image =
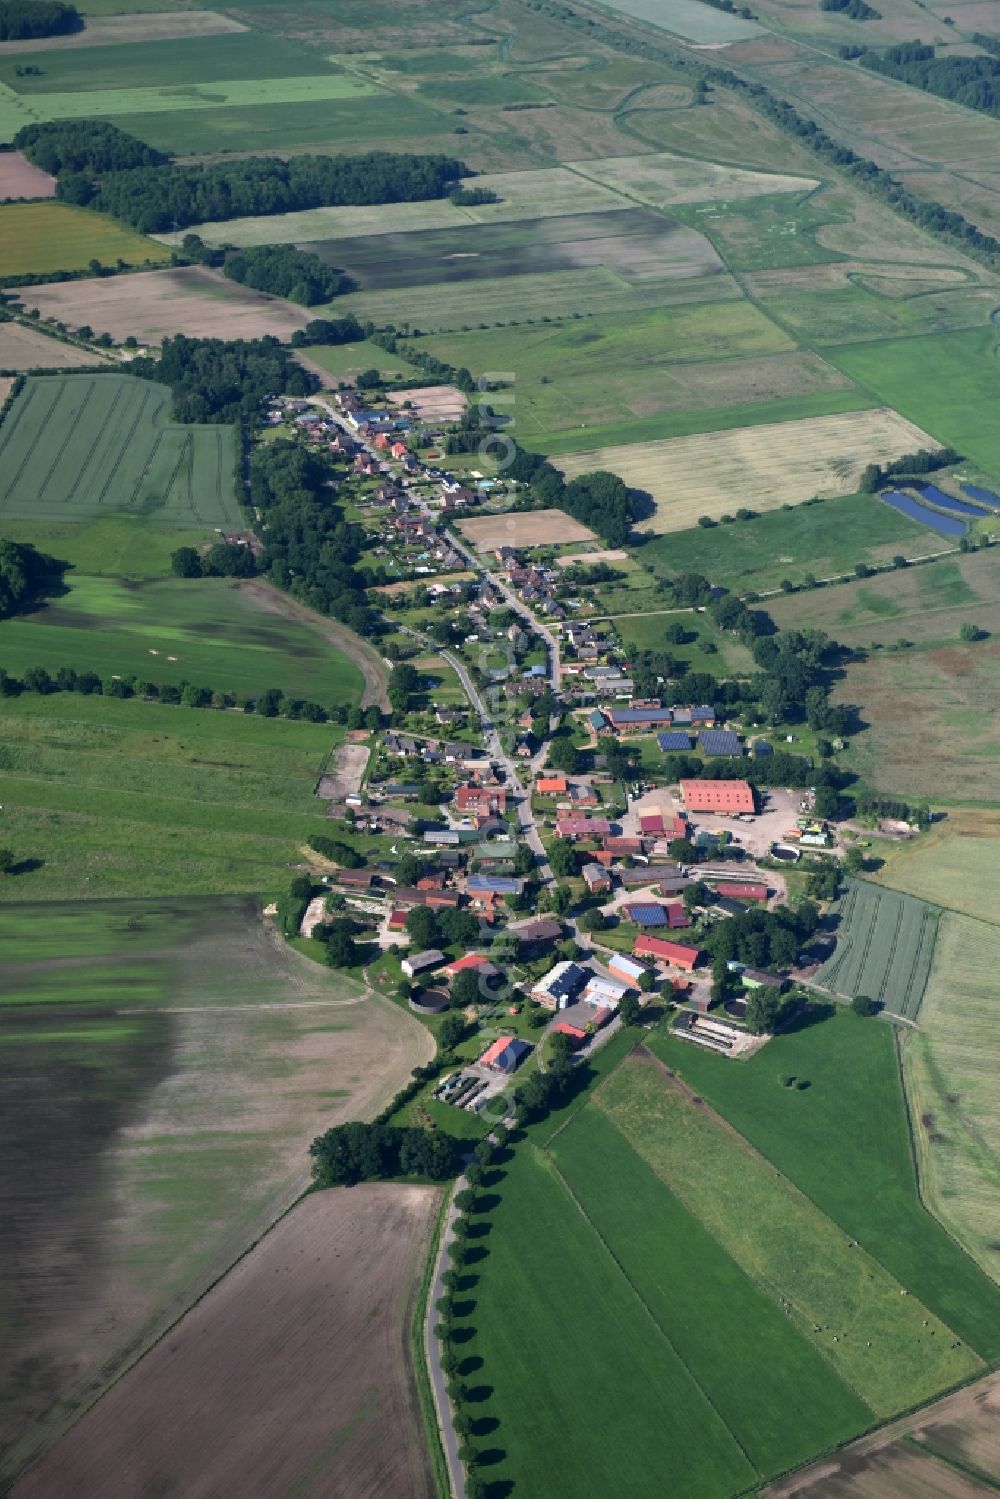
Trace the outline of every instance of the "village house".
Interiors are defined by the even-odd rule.
[[[701,950],[693,947],[652,936],[644,933],[637,937],[633,950],[635,957],[652,957],[690,972],[695,969],[702,957]]]

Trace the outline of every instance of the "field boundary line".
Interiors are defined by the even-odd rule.
[[[714,1413],[735,1446],[757,1477],[757,1481],[744,1487],[739,1493],[751,1493],[763,1475],[758,1465],[751,1459],[710,1395],[684,1359],[616,1255],[589,1215],[569,1183],[563,1175],[557,1163],[545,1148],[544,1153],[547,1164],[636,1299],[697,1390]],[[674,1190],[667,1183],[663,1183],[669,1192]]]
[[[432,1344],[431,1297],[435,1283],[441,1273],[446,1244],[446,1232],[460,1178],[443,1191],[422,1274],[409,1319],[408,1340],[417,1392],[421,1423],[427,1444],[434,1485],[440,1499],[452,1499],[455,1494],[451,1470],[442,1440],[445,1413],[440,1410],[431,1376],[431,1360],[435,1349]]]
[[[930,1458],[952,1471],[983,1485],[992,1493],[1000,1493],[1000,1482],[978,1469],[969,1465],[950,1455],[941,1452],[926,1442],[920,1440],[914,1435],[907,1433],[900,1439],[902,1444],[926,1457]]]

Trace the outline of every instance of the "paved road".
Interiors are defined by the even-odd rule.
[[[465,1499],[466,1492],[464,1468],[458,1457],[459,1441],[453,1425],[451,1405],[446,1391],[447,1379],[441,1364],[443,1346],[432,1330],[437,1321],[436,1304],[447,1292],[442,1278],[450,1263],[447,1254],[447,1248],[454,1238],[454,1223],[459,1214],[454,1201],[455,1195],[467,1185],[463,1174],[456,1182],[448,1204],[429,1296],[425,1330],[425,1344],[426,1356],[438,1418],[439,1427],[454,1499]]]

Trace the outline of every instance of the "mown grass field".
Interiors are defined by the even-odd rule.
[[[799,1332],[772,1299],[753,1283],[596,1106],[583,1108],[549,1146],[552,1156],[606,1251],[615,1257],[632,1286],[762,1477],[770,1476],[842,1440],[871,1422],[871,1411]]]
[[[512,1482],[527,1494],[566,1496],[588,1492],[625,1492],[650,1499],[662,1495],[664,1472],[684,1473],[686,1485],[706,1499],[721,1499],[752,1482],[753,1470],[709,1402],[540,1151],[523,1145],[499,1188],[501,1203],[492,1216],[487,1259],[478,1267],[472,1321],[476,1336],[460,1346],[462,1355],[483,1360],[472,1380],[492,1387],[488,1410],[500,1423],[489,1445],[503,1456],[490,1470],[490,1479]],[[567,1370],[593,1367],[597,1360],[602,1371],[602,1421],[596,1422]],[[554,1274],[540,1277],[526,1244],[559,1246]],[[601,1289],[581,1303],[582,1287],[596,1285]]]
[[[994,1280],[1000,1280],[1000,1110],[995,1083],[1000,1057],[1000,1037],[996,1023],[996,976],[1000,962],[1000,926],[947,912],[942,918],[932,974],[922,1009],[920,1031],[907,1037],[903,1051],[904,1074],[910,1099],[922,1187],[929,1206]],[[980,883],[993,899],[992,917],[996,917],[996,864],[981,871]],[[975,877],[970,870],[963,879],[971,884]]]
[[[819,504],[798,506],[762,514],[750,521],[739,521],[709,530],[697,527],[644,541],[640,555],[644,564],[665,576],[692,570],[708,577],[713,584],[742,592],[775,590],[785,576],[800,583],[809,572],[822,579],[852,571],[858,562],[885,563],[897,554],[910,558],[926,553],[928,546],[926,529],[887,506],[876,504],[868,494],[830,498]],[[807,595],[811,604],[819,598],[814,592]]]
[[[0,922],[0,957],[5,979],[0,1038],[15,1061],[0,1110],[0,1172],[9,1242],[0,1301],[4,1322],[0,1411],[5,1482],[219,1276],[299,1194],[308,1175],[307,1142],[330,1123],[375,1112],[430,1050],[425,1030],[358,985],[291,951],[263,921],[256,900],[167,900],[5,906]],[[367,1064],[375,1052],[384,1060],[376,1070]]]
[[[234,429],[224,426],[186,426],[170,422],[170,393],[168,387],[111,374],[29,377],[0,428],[0,516],[49,521],[90,518],[125,510],[165,525],[241,528],[242,522],[235,491],[236,447]]]
[[[46,274],[58,271],[83,269],[95,258],[106,264],[113,264],[120,257],[130,264],[161,263],[170,257],[164,246],[117,224],[110,219],[89,210],[55,202],[0,205],[0,277],[31,273]]]
[[[751,674],[754,668],[750,651],[732,636],[716,629],[706,615],[675,613],[612,617],[612,624],[627,647],[665,651],[688,664],[690,670],[732,675]],[[666,629],[679,621],[691,639],[677,646],[666,639]]]
[[[914,898],[857,879],[847,880],[846,893],[832,904],[830,913],[835,926],[837,948],[816,974],[817,983],[844,997],[865,994],[882,1002],[888,1012],[916,1021],[929,972],[936,930],[936,909]]]
[[[955,1340],[952,1331],[913,1296],[901,1297],[899,1283],[862,1246],[855,1247],[840,1227],[715,1115],[700,1107],[670,1079],[652,1057],[644,1061],[634,1055],[594,1096],[598,1106],[745,1272],[782,1306],[791,1326],[816,1345],[830,1365],[882,1417],[922,1401],[981,1367],[980,1360]]]
[[[68,591],[33,613],[0,621],[0,656],[12,676],[35,664],[55,674],[61,664],[95,672],[102,678],[134,675],[158,683],[190,682],[241,697],[277,687],[287,696],[310,698],[326,707],[359,702],[362,684],[358,669],[308,626],[262,610],[253,591],[225,579],[184,580],[172,578],[138,584],[119,579],[68,573]]]
[[[125,700],[62,693],[49,696],[28,695],[0,700],[0,747],[4,784],[0,834],[25,871],[0,883],[0,902],[179,893],[232,893],[281,890],[305,840],[329,830],[324,803],[312,795],[317,779],[343,732],[334,726]]]
[[[181,546],[199,547],[217,540],[215,532],[207,527],[189,530],[174,530],[147,524],[146,518],[134,515],[116,514],[89,521],[40,521],[4,516],[0,529],[5,539],[30,543],[81,573],[93,576],[137,581],[165,578],[171,574],[171,554]]]
[[[1000,395],[1000,369],[997,362],[998,334],[992,326],[929,337],[878,341],[826,350],[827,357],[856,381],[893,405],[940,441],[956,448],[970,464],[979,466],[992,480],[1000,480],[1000,436],[993,418]]]
[[[824,1213],[981,1356],[992,1363],[1000,1350],[1000,1295],[925,1208],[918,1193],[909,1130],[892,1028],[840,1011],[829,1019],[774,1038],[763,1051],[739,1066],[665,1035],[652,1038],[651,1048]],[[809,1084],[803,1089],[782,1087],[783,1075]]]

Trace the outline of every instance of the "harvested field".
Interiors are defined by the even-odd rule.
[[[101,279],[42,284],[20,293],[26,305],[37,306],[43,314],[73,326],[85,324],[107,331],[118,341],[132,334],[142,343],[158,344],[164,337],[180,333],[193,337],[256,338],[268,334],[284,339],[307,323],[313,314],[286,301],[238,285],[214,271],[201,267],[187,267]]]
[[[88,519],[119,511],[142,515],[154,522],[171,525],[239,528],[243,524],[234,486],[235,429],[224,425],[183,425],[170,422],[171,397],[167,387],[124,375],[98,373],[60,376],[29,376],[0,429],[0,513],[35,520]]]
[[[657,503],[656,514],[641,528],[656,535],[689,528],[704,514],[716,518],[743,505],[764,512],[817,495],[830,496],[855,492],[866,463],[881,462],[922,447],[935,448],[935,441],[890,408],[883,408],[602,449],[568,455],[559,462],[569,478],[602,467],[619,474],[629,485],[647,491]]]
[[[629,560],[629,553],[620,549],[595,549],[589,552],[563,554],[556,559],[558,566],[565,568],[576,564],[593,565],[600,562],[611,563]]]
[[[591,541],[596,539],[594,533],[559,509],[545,509],[531,512],[512,512],[464,519],[458,522],[458,528],[478,553],[485,553],[503,545],[528,548],[557,543]]]
[[[907,1036],[903,1052],[904,1074],[910,1103],[920,1179],[927,1204],[994,1280],[1000,1280],[1000,1105],[995,1084],[1000,1057],[1000,1030],[996,1023],[997,999],[996,977],[1000,960],[1000,926],[946,912],[942,918],[933,967],[920,1017],[920,1032]],[[995,864],[969,871],[963,883],[977,879],[993,902],[992,916],[996,917],[1000,884]]]
[[[27,161],[22,152],[2,152],[0,156],[0,202],[15,199],[34,199],[55,197],[55,179]],[[0,51],[3,46],[16,44],[0,44]]]
[[[107,356],[69,344],[20,323],[12,322],[0,322],[0,368],[18,371],[28,371],[35,368],[75,368],[88,366],[107,361]]]
[[[809,192],[818,186],[817,179],[759,172],[691,159],[666,152],[646,155],[617,157],[577,164],[575,170],[587,178],[658,208],[664,208],[673,204],[723,201],[730,203],[764,195]]]
[[[12,1490],[17,1499],[60,1499],[102,1492],[123,1499],[174,1492],[195,1499],[236,1493],[265,1499],[302,1492],[328,1499],[429,1499],[433,1492],[406,1349],[406,1323],[440,1195],[434,1187],[372,1183],[308,1196]]]
[[[390,405],[402,405],[407,402],[420,420],[451,422],[459,421],[468,406],[468,397],[456,388],[448,385],[439,385],[394,391],[387,397]]]
[[[41,274],[86,268],[93,258],[112,265],[119,257],[131,265],[161,262],[168,258],[162,245],[117,224],[106,216],[61,202],[0,205],[0,277],[30,273]],[[130,278],[118,277],[97,284],[109,287]],[[30,305],[40,305],[34,299],[34,291],[43,289],[32,287]],[[79,288],[89,283],[67,283]],[[95,317],[94,325],[101,326]]]
[[[4,1485],[231,1265],[296,1199],[308,1179],[308,1142],[323,1127],[376,1113],[433,1047],[427,1032],[389,1002],[289,949],[251,899],[72,902],[18,907],[0,918],[5,981],[1,1039],[19,1060],[5,1091],[0,1154],[8,1248],[5,1252],[2,1433]],[[236,1368],[260,1370],[267,1362],[240,1358],[238,1339],[227,1369],[231,1396]],[[205,1465],[206,1453],[175,1439],[175,1446]],[[97,1482],[76,1492],[116,1492],[115,1484]],[[188,1377],[187,1386],[201,1400],[204,1385]],[[32,1492],[45,1492],[50,1480],[32,1479]],[[155,1492],[138,1480],[131,1494]],[[378,1272],[392,1251],[371,1260]],[[351,1277],[363,1277],[359,1263],[351,1259]],[[306,1321],[322,1315],[315,1299]],[[286,1322],[278,1344],[293,1334]]]
[[[1000,1481],[1000,1374],[993,1373],[908,1417],[884,1427],[761,1491],[763,1499],[850,1499],[860,1493],[870,1499],[979,1499],[985,1492],[994,1493]]]
[[[83,30],[69,34],[0,43],[0,56],[40,51],[51,51],[138,42],[166,41],[246,32],[247,28],[234,18],[208,10],[99,16],[88,16]]]
[[[830,914],[836,930],[836,946],[833,954],[816,973],[816,983],[846,998],[863,993],[883,1003],[888,1012],[916,1022],[928,979],[936,935],[938,912],[934,907],[915,898],[859,880],[848,880],[846,893],[832,904]]]

